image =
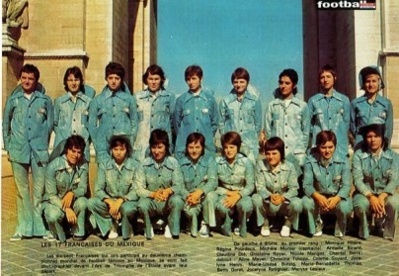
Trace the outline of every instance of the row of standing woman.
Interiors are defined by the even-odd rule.
[[[274,91],[275,99],[268,103],[263,112],[260,96],[246,90],[250,80],[250,74],[243,68],[236,68],[231,77],[233,90],[218,104],[211,91],[202,89],[203,72],[199,66],[189,66],[185,72],[185,78],[190,90],[176,99],[174,94],[164,89],[165,74],[160,66],[154,65],[150,66],[143,76],[143,82],[147,85],[147,89],[132,96],[124,82],[124,69],[118,63],[110,63],[106,68],[106,76],[107,84],[102,92],[92,100],[90,93],[78,93],[82,90],[88,90],[83,84],[82,74],[78,68],[73,68],[65,74],[64,85],[68,93],[55,100],[54,117],[55,146],[72,134],[81,134],[89,143],[92,139],[95,148],[97,161],[100,162],[109,155],[107,151],[109,138],[114,134],[123,134],[128,135],[135,151],[135,157],[141,162],[148,153],[148,139],[151,131],[158,128],[166,130],[172,143],[172,151],[178,159],[183,156],[185,139],[190,132],[201,132],[207,139],[206,152],[215,155],[215,144],[214,137],[217,131],[223,134],[229,131],[236,131],[242,136],[244,152],[255,162],[259,153],[259,141],[264,141],[264,137],[278,136],[284,140],[288,157],[303,166],[307,148],[314,147],[316,135],[322,130],[332,130],[338,137],[338,151],[343,157],[348,155],[349,140],[355,149],[359,147],[362,137],[359,132],[361,127],[372,122],[377,122],[385,125],[386,135],[390,144],[393,130],[393,113],[391,101],[378,94],[384,85],[377,67],[364,67],[359,74],[359,82],[365,94],[350,103],[348,98],[334,89],[336,74],[332,67],[326,66],[321,69],[319,76],[321,91],[310,98],[307,104],[296,97],[298,76],[294,69],[286,69],[279,76],[279,88]],[[73,93],[77,93],[73,102]]]
[[[132,96],[124,83],[124,69],[120,64],[112,63],[106,66],[105,75],[107,84],[102,92],[93,99],[89,87],[83,85],[82,72],[76,67],[68,68],[64,78],[64,83],[67,93],[55,101],[54,111],[50,99],[38,89],[39,74],[37,68],[31,65],[25,65],[21,72],[21,84],[8,99],[4,113],[3,132],[5,147],[9,154],[18,191],[22,196],[18,198],[18,225],[15,235],[16,239],[33,236],[43,236],[44,230],[39,219],[44,183],[43,172],[48,161],[48,138],[54,126],[56,144],[70,135],[79,134],[84,138],[87,145],[92,139],[96,152],[96,157],[99,164],[104,164],[109,159],[110,153],[108,149],[110,138],[115,135],[124,135],[133,146],[136,159],[143,161],[146,154],[149,136],[152,130],[160,128],[168,133],[169,141],[174,141],[172,133],[176,134],[174,154],[179,159],[184,157],[186,137],[193,132],[203,133],[205,140],[205,154],[215,156],[214,136],[218,128],[221,134],[234,130],[241,136],[242,146],[240,150],[255,164],[259,151],[259,137],[262,137],[262,124],[267,138],[278,136],[284,140],[286,159],[292,162],[298,171],[303,166],[309,142],[309,135],[313,141],[319,130],[330,129],[339,137],[337,147],[343,156],[347,156],[349,120],[352,132],[357,141],[361,141],[360,128],[372,122],[381,123],[385,126],[385,137],[392,137],[392,106],[389,100],[377,95],[382,86],[381,74],[376,67],[367,67],[361,70],[360,75],[361,86],[365,91],[365,95],[353,101],[350,108],[348,98],[334,90],[335,73],[333,69],[327,66],[320,71],[320,81],[322,92],[311,98],[307,104],[295,97],[298,77],[294,70],[286,69],[279,75],[279,88],[275,92],[275,99],[267,105],[264,117],[259,96],[248,92],[249,74],[244,68],[237,68],[232,75],[233,90],[218,106],[211,92],[201,88],[203,73],[199,66],[189,66],[185,72],[185,78],[190,90],[176,100],[173,94],[163,89],[164,73],[158,65],[151,65],[143,76],[147,89]],[[31,165],[34,179],[34,207],[32,212],[29,196],[27,172]]]

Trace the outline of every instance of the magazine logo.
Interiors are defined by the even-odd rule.
[[[375,10],[376,8],[376,1],[374,0],[351,0],[353,1],[347,0],[335,1],[329,0],[331,1],[325,0],[316,0],[316,5],[318,10]]]

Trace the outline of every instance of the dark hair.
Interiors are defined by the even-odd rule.
[[[72,149],[74,147],[80,149],[82,152],[83,153],[85,149],[86,145],[85,141],[83,137],[79,135],[73,135],[68,138],[67,138],[66,142],[64,146],[63,154],[66,154],[68,149]]]
[[[113,136],[112,136],[109,142],[109,151],[110,151],[114,148],[120,145],[124,145],[125,146],[127,151],[126,153],[126,157],[131,157],[133,152],[132,147],[130,143],[130,141],[128,137],[124,135],[115,135]]]
[[[385,85],[382,79],[381,73],[378,67],[374,66],[369,66],[362,68],[359,73],[362,82],[361,85],[362,87],[360,88],[364,88],[365,83],[369,75],[378,75],[380,80],[380,89],[386,88],[385,87]]]
[[[336,136],[334,132],[330,130],[324,130],[320,132],[319,132],[316,137],[316,144],[317,148],[318,148],[326,143],[330,141],[333,142],[334,146],[338,145],[337,144],[337,140]]]
[[[239,153],[242,142],[240,135],[236,132],[232,131],[226,133],[221,136],[221,144],[223,148],[228,144],[231,144],[237,146],[238,150]]]
[[[279,81],[283,76],[285,76],[289,77],[291,81],[292,81],[295,86],[295,87],[292,92],[293,92],[293,95],[296,95],[298,91],[297,90],[296,84],[298,83],[298,76],[297,72],[293,69],[285,69],[280,73],[279,77]]]
[[[205,138],[203,134],[197,132],[193,132],[187,136],[186,143],[186,149],[185,153],[187,157],[188,156],[188,152],[187,149],[188,145],[194,142],[199,142],[203,149],[202,150],[201,156],[203,156],[205,152]]]
[[[185,80],[186,80],[192,76],[196,75],[197,76],[201,79],[203,76],[203,72],[200,66],[196,65],[192,65],[186,68],[184,76],[185,76]]]
[[[164,86],[165,79],[165,75],[163,69],[159,66],[155,64],[151,64],[146,70],[142,77],[142,80],[145,85],[148,85],[147,79],[150,74],[153,75],[159,75],[161,79],[161,83],[160,84],[162,89],[164,89],[163,84]]]
[[[124,80],[125,72],[125,70],[121,64],[115,62],[111,62],[106,66],[105,71],[105,77],[106,79],[109,75],[114,74],[118,75],[122,80]]]
[[[249,73],[245,68],[239,67],[238,69],[237,67],[233,73],[232,72],[231,79],[232,84],[234,81],[234,79],[244,79],[248,82],[250,81],[250,77]]]
[[[80,84],[79,90],[83,92],[84,94],[84,80],[82,72],[80,68],[76,66],[72,66],[74,67],[69,67],[65,72],[63,80],[64,87],[65,91],[68,91],[68,87],[67,82],[68,77],[72,74],[75,78],[79,79],[81,83]]]
[[[322,74],[322,73],[327,72],[331,73],[334,79],[336,78],[336,72],[333,66],[332,66],[328,64],[324,66],[319,70],[319,79]]]
[[[38,82],[40,77],[40,73],[39,69],[35,66],[31,64],[26,64],[21,68],[19,76],[20,78],[22,75],[22,73],[33,73],[34,77],[35,77],[35,81]]]
[[[265,153],[268,151],[278,150],[280,154],[281,158],[281,162],[285,160],[285,146],[284,142],[281,138],[277,137],[271,137],[265,142],[263,148],[263,152]]]
[[[105,78],[106,80],[108,76],[112,74],[114,74],[118,75],[121,79],[121,85],[120,90],[125,91],[125,86],[124,82],[125,70],[121,64],[115,62],[111,62],[106,66],[105,71]]]
[[[368,133],[372,131],[373,132],[379,137],[382,137],[382,146],[383,150],[386,150],[388,147],[388,140],[385,136],[385,125],[383,124],[369,124],[371,125],[363,126],[360,130],[360,134],[361,134],[363,138],[362,147],[363,152],[369,151],[368,150],[369,146],[368,146],[366,138]]]
[[[150,135],[149,142],[150,147],[157,146],[155,145],[161,144],[165,145],[166,149],[166,156],[169,156],[170,154],[169,150],[170,146],[170,144],[168,134],[165,130],[160,129],[156,129],[152,131]]]

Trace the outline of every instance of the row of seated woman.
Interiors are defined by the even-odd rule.
[[[396,191],[399,181],[398,171],[399,157],[384,141],[384,125],[372,124],[363,128],[364,146],[355,152],[351,166],[348,158],[343,159],[334,152],[338,140],[332,131],[322,131],[316,137],[316,147],[308,156],[303,168],[296,166],[284,152],[284,141],[278,137],[270,137],[262,147],[263,159],[259,159],[256,165],[240,152],[241,138],[237,132],[227,132],[221,137],[222,155],[214,158],[205,154],[205,137],[200,133],[191,133],[187,138],[185,156],[178,160],[169,154],[169,138],[165,131],[158,129],[152,131],[149,142],[150,155],[141,163],[132,158],[132,148],[127,137],[113,136],[109,144],[111,159],[99,165],[92,199],[84,196],[87,189],[87,164],[83,162],[84,142],[79,136],[72,136],[67,140],[63,154],[52,161],[47,169],[44,203],[44,215],[52,235],[48,238],[65,241],[67,234],[63,225],[68,224],[73,238],[80,240],[86,238],[93,230],[103,238],[117,238],[120,234],[125,241],[135,233],[141,233],[139,220],[143,222],[142,230],[146,239],[152,239],[156,231],[161,229],[167,238],[178,239],[181,231],[187,228],[192,237],[210,237],[213,230],[227,236],[234,234],[246,237],[248,226],[253,226],[248,230],[268,237],[278,222],[281,237],[289,237],[292,230],[301,230],[314,237],[322,236],[324,223],[332,227],[334,235],[341,238],[348,232],[348,219],[356,221],[357,236],[366,240],[370,234],[370,222],[385,239],[394,240],[395,221],[399,204],[399,196]],[[69,164],[66,169],[60,169],[60,163]],[[64,173],[66,181],[61,181]]]

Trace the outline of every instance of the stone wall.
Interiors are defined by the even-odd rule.
[[[396,91],[399,86],[399,35],[399,2],[395,0],[377,0],[377,6],[375,11],[366,10],[349,11],[317,11],[314,0],[303,0],[304,65],[304,95],[306,100],[318,90],[318,70],[327,63],[336,67],[338,78],[336,88],[347,95],[351,100],[365,93],[359,89],[358,72],[364,67],[370,65],[379,65],[382,69],[384,81],[387,87],[381,93],[392,101],[394,112],[394,136],[392,140],[392,145],[395,149],[399,149],[399,111],[399,95]]]
[[[133,79],[133,72],[141,76],[150,62],[155,62],[156,52],[156,31],[154,31],[156,19],[151,17],[156,16],[154,0],[141,1],[137,0],[116,0],[112,1],[90,0],[74,2],[59,0],[44,0],[40,1],[29,1],[29,28],[20,30],[18,44],[25,52],[22,57],[22,63],[31,63],[36,65],[42,74],[40,80],[53,99],[64,93],[63,86],[63,76],[67,68],[75,65],[81,67],[87,84],[93,86],[99,93],[105,85],[104,67],[112,60],[120,63],[126,68],[126,80],[131,90],[136,90],[142,87],[141,79]],[[3,50],[3,103],[3,109],[6,96],[11,92],[9,88],[17,85],[20,66],[10,64],[16,61],[9,61]],[[134,68],[133,59],[146,60],[145,67]],[[136,4],[141,8],[141,14],[133,8]],[[135,28],[136,21],[143,23],[139,28]],[[146,46],[135,49],[139,45]],[[152,39],[143,40],[148,37]]]

